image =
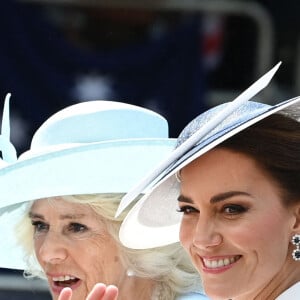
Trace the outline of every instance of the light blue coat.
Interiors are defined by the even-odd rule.
[[[188,293],[190,294],[185,294],[180,296],[175,299],[177,300],[209,300],[204,294],[198,293]]]

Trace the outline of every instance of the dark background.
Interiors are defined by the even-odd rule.
[[[140,4],[145,1],[124,1],[124,5],[112,7],[113,0],[103,6],[104,1],[89,5],[60,1],[12,1],[1,1],[0,20],[1,45],[0,50],[0,99],[4,99],[7,92],[11,92],[11,137],[19,153],[30,147],[30,138],[34,132],[50,115],[67,106],[78,102],[99,99],[122,101],[140,105],[153,109],[162,114],[169,120],[171,137],[176,137],[187,122],[207,108],[218,103],[231,100],[280,60],[283,64],[265,93],[258,98],[263,102],[275,103],[300,94],[300,31],[299,4],[297,0],[281,1],[277,0],[245,1],[208,1],[210,5],[202,10],[142,8]],[[15,288],[3,287],[4,278],[19,278],[21,274],[3,269],[0,273],[0,299],[46,299],[46,294],[32,287],[25,291],[17,282]],[[216,3],[215,9],[211,8],[211,3]]]
[[[7,92],[11,92],[12,138],[19,152],[28,148],[32,134],[49,116],[64,107],[78,102],[99,99],[122,101],[149,107],[161,113],[170,121],[170,136],[176,137],[187,122],[209,106],[230,100],[280,60],[284,62],[267,91],[268,96],[260,99],[265,102],[276,102],[299,94],[299,60],[299,5],[296,0],[284,1],[208,1],[208,3],[218,3],[214,8],[196,10],[168,9],[135,8],[134,3],[149,3],[149,1],[124,1],[124,3],[133,3],[131,7],[127,5],[114,7],[92,4],[88,5],[76,4],[84,1],[65,1],[32,1],[1,1],[0,32],[1,36],[0,59],[1,72],[0,83],[0,99],[4,99]],[[105,1],[86,1],[91,2],[105,3]],[[234,5],[224,5],[236,2],[236,10]],[[264,51],[264,58],[259,56]]]

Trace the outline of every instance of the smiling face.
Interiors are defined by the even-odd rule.
[[[124,270],[120,261],[119,255],[119,251],[116,244],[107,231],[105,226],[98,215],[88,206],[65,201],[60,198],[50,199],[52,200],[44,199],[35,201],[30,211],[30,216],[34,229],[34,247],[37,258],[47,277],[53,299],[57,299],[60,292],[63,287],[68,286],[73,289],[73,295],[72,300],[80,300],[85,299],[88,293],[97,282],[117,285],[124,274]]]
[[[289,278],[296,268],[291,256],[291,247],[290,240],[296,230],[297,222],[293,209],[287,209],[281,202],[279,190],[269,176],[261,170],[252,158],[221,148],[212,150],[194,161],[181,170],[181,194],[178,199],[180,209],[183,213],[180,234],[181,243],[190,255],[194,264],[200,273],[202,278],[205,291],[211,299],[261,299],[274,299],[272,293],[278,294],[289,285],[295,278]],[[283,281],[287,286],[281,286]]]

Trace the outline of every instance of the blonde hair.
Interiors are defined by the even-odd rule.
[[[121,258],[125,268],[133,272],[134,276],[151,279],[156,282],[156,289],[160,299],[166,300],[175,299],[177,295],[201,290],[201,283],[198,272],[193,267],[188,256],[179,243],[157,248],[142,250],[138,250],[126,248],[120,243],[118,235],[120,226],[128,210],[123,213],[116,219],[114,216],[123,194],[117,193],[112,194],[94,194],[66,196],[59,197],[63,200],[90,206],[102,219],[108,231],[120,249]],[[36,276],[44,278],[44,275],[36,260],[33,245],[33,227],[30,223],[28,216],[26,216],[19,225],[17,230],[19,239],[26,252],[26,258],[29,268],[24,274],[27,276]]]

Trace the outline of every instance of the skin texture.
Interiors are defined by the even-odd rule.
[[[299,205],[287,208],[282,201],[279,187],[250,157],[226,149],[219,148],[210,151],[185,167],[181,171],[181,194],[179,198],[179,210],[183,212],[180,234],[181,243],[190,256],[195,266],[201,275],[205,291],[210,299],[232,299],[237,300],[260,299],[274,299],[284,290],[299,280],[300,276],[297,266],[297,262],[293,261],[291,254],[293,246],[290,242],[291,238],[295,233],[299,233]]]
[[[118,296],[118,291],[117,287],[111,285],[107,286],[101,283],[97,283],[86,299],[87,300],[116,300]],[[58,300],[72,300],[72,295],[73,293],[71,288],[64,288],[60,294]]]
[[[115,243],[108,233],[105,227],[97,215],[88,206],[67,202],[58,198],[49,200],[37,200],[33,205],[30,212],[31,219],[34,229],[34,246],[37,258],[39,262],[46,274],[50,288],[51,293],[54,300],[58,299],[59,294],[64,286],[69,286],[72,290],[72,300],[80,300],[85,299],[96,283],[101,281],[105,284],[113,284],[119,286],[126,273],[120,261],[119,251]],[[65,284],[59,286],[53,282],[53,277],[59,277],[66,275],[76,277],[76,283],[72,285]],[[115,292],[109,288],[106,295],[96,299],[114,299],[114,297],[108,298],[111,295],[115,296]],[[104,295],[104,291],[103,286],[93,291],[95,295]],[[66,298],[60,299],[68,299],[68,289]]]

